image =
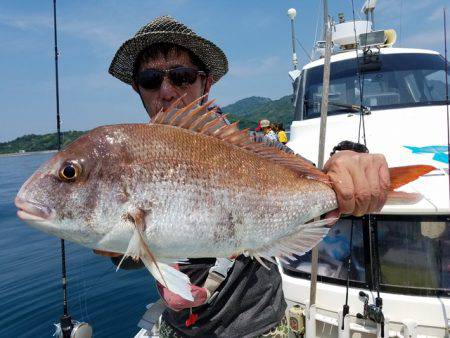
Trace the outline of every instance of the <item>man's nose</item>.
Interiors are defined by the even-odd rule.
[[[175,88],[168,78],[166,76],[163,80],[163,81],[160,88],[161,98],[166,101],[170,101],[176,98],[177,98],[177,92]]]

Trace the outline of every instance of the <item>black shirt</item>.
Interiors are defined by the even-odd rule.
[[[242,255],[237,258],[226,279],[218,289],[219,293],[212,302],[192,309],[193,313],[198,314],[198,319],[193,326],[187,327],[185,323],[189,316],[191,310],[187,309],[178,312],[168,309],[163,313],[163,319],[175,329],[178,334],[199,337],[225,337],[248,338],[260,335],[277,325],[283,318],[286,306],[282,291],[281,278],[278,268],[275,264],[265,261],[270,270],[267,269],[255,260]],[[210,267],[214,265],[215,259],[206,259],[191,259],[187,265],[180,264],[180,270],[189,276],[193,284],[202,286],[206,279]]]

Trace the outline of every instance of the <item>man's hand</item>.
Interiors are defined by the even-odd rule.
[[[191,285],[191,291],[194,301],[190,301],[185,299],[178,295],[172,292],[159,283],[157,282],[158,291],[161,297],[169,308],[175,311],[179,311],[188,308],[196,307],[204,304],[207,300],[207,289],[193,285]]]
[[[208,292],[206,288],[195,286],[197,285],[191,285],[191,293],[194,299],[193,301],[189,301],[174,293],[162,285],[157,281],[157,286],[159,293],[161,297],[169,308],[175,311],[179,311],[188,308],[196,307],[206,303],[208,296]],[[177,269],[179,269],[177,264],[171,266]]]
[[[361,216],[368,213],[380,211],[386,201],[387,191],[390,185],[390,178],[387,163],[384,156],[380,154],[375,154],[359,153],[351,151],[341,151],[332,156],[327,162],[324,167],[324,171],[329,175],[338,199],[339,213],[357,216]],[[329,217],[336,217],[338,213],[333,211],[326,216]]]

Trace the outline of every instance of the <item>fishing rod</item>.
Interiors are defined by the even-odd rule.
[[[60,318],[60,325],[63,337],[70,337],[71,332],[73,328],[71,316],[68,313],[67,288],[66,260],[65,257],[65,243],[64,239],[60,239],[61,253],[61,262],[62,278],[63,300],[63,314]],[[55,67],[56,100],[56,112],[57,134],[57,148],[59,152],[61,149],[60,111],[59,98],[59,83],[58,60],[59,55],[57,41],[57,29],[56,6],[56,0],[53,0],[53,11],[54,45]]]
[[[61,255],[61,267],[62,277],[61,275],[63,294],[63,313],[58,324],[55,324],[56,328],[55,336],[62,338],[87,338],[92,336],[92,328],[86,323],[78,322],[72,319],[68,312],[67,281],[66,261],[65,248],[65,243],[64,239],[60,239]],[[56,0],[53,0],[53,17],[54,39],[55,74],[56,94],[56,113],[57,135],[57,150],[61,151],[61,127],[60,129],[61,122],[60,115],[59,90],[58,56],[59,56],[57,41],[57,28],[56,5]]]

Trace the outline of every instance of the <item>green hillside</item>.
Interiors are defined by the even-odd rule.
[[[291,95],[287,95],[277,100],[261,97],[251,97],[243,99],[222,108],[225,113],[229,113],[229,118],[232,122],[239,120],[241,129],[246,128],[250,128],[254,129],[257,125],[259,120],[263,119],[267,119],[273,122],[282,122],[285,128],[289,126],[293,118],[293,107],[291,103]],[[43,135],[34,135],[36,134],[25,135],[8,142],[0,143],[0,154],[16,153],[23,150],[27,152],[50,150],[57,150],[57,143],[56,132]],[[62,147],[66,146],[87,131],[68,131],[62,133]]]
[[[57,150],[57,133],[48,133],[50,134],[39,135],[31,134],[22,136],[12,141],[0,143],[0,154],[16,153],[23,150],[27,152],[50,150]],[[62,133],[62,147],[64,147],[80,136],[87,132],[84,131],[68,131]]]
[[[255,128],[257,125],[259,120],[263,119],[267,119],[273,122],[279,122],[283,123],[285,128],[290,126],[293,119],[293,116],[292,95],[288,95],[276,100],[272,100],[267,98],[257,97],[252,97],[241,100],[235,103],[222,108],[225,113],[229,114],[229,119],[233,122],[239,119],[241,128]]]

